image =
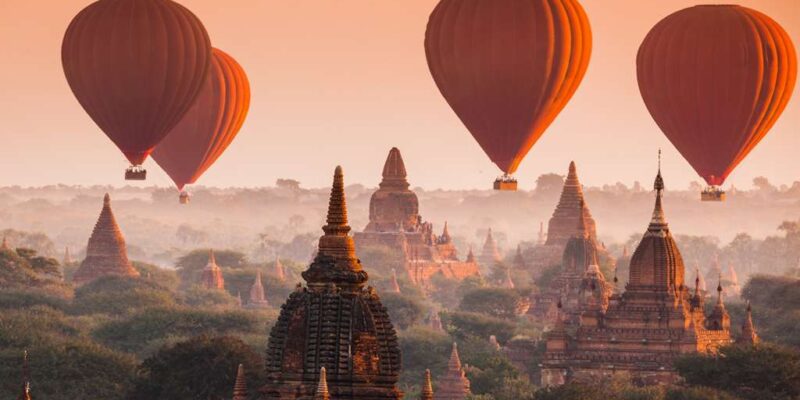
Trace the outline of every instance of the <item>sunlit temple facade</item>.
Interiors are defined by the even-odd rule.
[[[419,202],[416,194],[410,190],[405,165],[398,149],[392,148],[385,163],[379,188],[370,198],[369,221],[363,232],[355,232],[354,239],[358,250],[378,246],[384,246],[400,251],[404,260],[405,274],[410,281],[424,287],[428,285],[432,277],[438,274],[451,279],[462,279],[479,273],[477,264],[473,261],[460,261],[446,222],[441,235],[435,235],[431,222],[424,222],[419,214]]]

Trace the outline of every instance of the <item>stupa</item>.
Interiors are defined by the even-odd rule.
[[[746,311],[746,316],[741,328],[740,336],[736,340],[736,344],[756,345],[761,341],[757,333],[752,320],[752,311],[750,303],[748,301]]]
[[[245,370],[243,364],[239,364],[237,371],[237,374],[234,386],[233,395],[232,400],[248,400],[249,395],[246,382]]]
[[[489,269],[502,262],[502,258],[493,235],[492,229],[489,228],[485,239],[479,259],[479,263],[484,269]]]
[[[201,276],[201,284],[205,289],[214,290],[220,290],[224,289],[224,279],[221,268],[217,264],[215,255],[213,249],[209,251],[209,256],[207,264],[203,270]]]
[[[434,393],[432,385],[430,369],[426,369],[425,373],[424,378],[423,384],[421,389],[420,400],[434,400]]]
[[[251,287],[249,293],[249,300],[247,306],[249,308],[269,308],[269,303],[266,298],[265,291],[262,282],[261,270],[257,270],[255,279]]]
[[[361,252],[370,247],[387,247],[402,253],[404,261],[404,272],[411,282],[427,288],[433,275],[440,274],[447,278],[459,280],[479,273],[477,263],[460,260],[446,223],[441,235],[434,234],[433,225],[429,222],[424,222],[419,213],[419,202],[416,194],[410,190],[405,165],[399,150],[392,147],[386,160],[379,188],[370,198],[369,221],[363,232],[355,232],[354,237],[357,250]]]
[[[434,400],[465,400],[470,393],[470,381],[466,378],[457,349],[457,344],[453,343],[450,359],[448,363],[448,368],[444,375],[438,379],[436,392],[434,396]]]
[[[724,321],[728,319],[720,294],[715,312],[707,318],[704,314],[703,303],[697,283],[693,295],[684,283],[685,268],[681,255],[669,229],[662,206],[664,184],[660,170],[655,181],[656,198],[652,219],[632,257],[628,281],[624,293],[611,295],[606,311],[596,308],[582,312],[577,330],[572,334],[566,330],[559,315],[556,326],[547,336],[547,348],[542,364],[542,386],[557,385],[572,381],[592,381],[621,372],[627,373],[634,381],[644,384],[672,383],[679,379],[673,367],[673,361],[682,354],[715,352],[718,347],[731,342],[731,334]]]
[[[105,194],[101,212],[87,244],[86,257],[73,275],[73,282],[77,285],[81,285],[102,277],[108,276],[139,277],[139,273],[132,265],[128,259],[125,241],[111,208],[109,195]]]
[[[306,400],[314,398],[322,366],[328,370],[327,383],[332,399],[395,400],[403,397],[397,386],[401,364],[397,335],[386,310],[375,290],[367,286],[368,276],[356,255],[353,239],[349,234],[342,167],[336,167],[324,234],[320,239],[317,255],[307,270],[301,274],[307,286],[298,286],[282,307],[277,321],[271,330],[266,355],[266,384],[260,389],[263,399]]]

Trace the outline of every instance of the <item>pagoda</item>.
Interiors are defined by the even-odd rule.
[[[421,389],[420,400],[434,400],[434,393],[432,385],[430,369],[425,369],[424,381]]]
[[[563,187],[558,203],[548,224],[547,234],[544,234],[541,225],[537,242],[545,242],[534,247],[534,257],[531,261],[532,266],[536,272],[541,272],[541,270],[558,264],[563,253],[565,247],[571,238],[576,235],[588,234],[593,241],[597,241],[596,224],[586,203],[581,183],[578,178],[576,165],[574,161],[569,164],[569,171]],[[580,219],[584,220],[585,232],[577,230]]]
[[[395,400],[403,397],[397,386],[401,364],[397,335],[386,310],[375,290],[367,286],[368,276],[356,255],[353,239],[349,234],[342,167],[336,167],[324,234],[320,239],[317,255],[307,270],[301,274],[307,286],[299,285],[282,307],[279,317],[271,331],[266,356],[266,384],[260,389],[263,399],[306,400],[314,399],[323,366],[327,371],[327,385],[332,399]]]
[[[245,370],[243,364],[239,364],[237,371],[237,374],[234,386],[233,395],[232,400],[248,400],[249,395],[246,382]]]
[[[419,213],[419,202],[416,194],[410,190],[405,165],[399,150],[392,147],[386,160],[378,190],[371,195],[369,211],[369,222],[363,231],[354,233],[356,248],[360,252],[369,247],[387,247],[402,253],[405,272],[411,282],[426,287],[434,275],[441,274],[447,278],[460,280],[466,277],[479,274],[476,262],[463,261],[459,259],[446,222],[441,235],[434,234],[433,225],[429,222],[424,222]]]
[[[248,308],[268,308],[269,304],[265,296],[265,291],[262,282],[261,270],[257,270],[255,280],[251,286],[249,294],[249,301],[247,305]]]
[[[437,390],[434,396],[434,400],[465,400],[470,393],[470,382],[466,376],[460,360],[457,348],[457,344],[453,343],[450,359],[448,363],[448,368],[444,375],[438,381],[437,386]]]
[[[555,304],[561,301],[563,308],[561,312],[565,314],[565,323],[572,325],[578,323],[581,314],[587,306],[600,306],[604,311],[608,304],[608,297],[612,294],[613,288],[611,284],[607,283],[598,265],[598,246],[590,231],[587,217],[583,215],[576,222],[575,232],[566,244],[563,251],[561,266],[556,276],[545,291],[541,294],[535,297],[535,306],[530,309],[530,313],[550,323],[555,322],[556,314]]]
[[[588,308],[581,313],[577,329],[572,333],[566,329],[559,312],[556,327],[547,334],[547,341],[542,370],[542,386],[557,385],[572,381],[592,381],[621,372],[627,373],[634,381],[644,384],[674,383],[678,378],[672,364],[675,359],[686,353],[714,353],[719,346],[731,343],[728,316],[722,301],[721,290],[713,313],[706,318],[697,280],[693,295],[684,283],[685,267],[680,253],[666,221],[662,204],[664,183],[659,170],[655,183],[656,197],[652,219],[631,259],[629,277],[624,293],[610,295],[607,310],[600,307]]]
[[[396,271],[393,267],[390,280],[390,284],[391,292],[399,294],[400,292],[401,294],[401,290],[397,277]]]
[[[217,265],[215,255],[212,248],[209,252],[209,256],[207,264],[203,270],[201,276],[201,284],[205,289],[212,290],[223,290],[225,284],[221,268]]]
[[[491,228],[489,228],[479,258],[480,265],[484,268],[489,269],[502,262],[502,256],[501,256]]]
[[[109,195],[105,193],[103,206],[87,245],[86,256],[73,276],[73,282],[78,286],[106,276],[118,276],[134,278],[139,277],[139,273],[132,265],[128,259],[125,241],[111,208]]]
[[[280,258],[276,257],[274,265],[274,276],[277,280],[281,282],[285,282],[286,280],[285,268],[280,260]]]
[[[740,336],[736,340],[736,344],[756,345],[761,341],[757,333],[752,320],[752,310],[749,301],[747,304],[745,320],[744,321],[741,328],[741,332]]]

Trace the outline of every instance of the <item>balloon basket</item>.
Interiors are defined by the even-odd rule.
[[[494,190],[501,191],[516,191],[518,187],[518,183],[516,179],[508,175],[504,175],[497,178],[493,184]]]
[[[188,193],[184,191],[182,191],[179,196],[179,203],[182,204],[189,204],[190,200],[190,197]]]
[[[146,180],[146,176],[147,172],[143,167],[139,166],[132,166],[127,169],[125,173],[125,180],[132,180],[141,181]]]
[[[721,202],[726,200],[726,193],[718,187],[712,186],[705,189],[701,192],[701,201],[706,202]]]

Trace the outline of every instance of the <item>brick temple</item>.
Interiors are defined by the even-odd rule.
[[[465,400],[471,394],[470,387],[470,382],[466,376],[458,353],[457,344],[453,343],[451,354],[448,364],[448,367],[444,374],[437,381],[437,388],[433,398],[436,400]]]
[[[672,366],[673,360],[683,354],[699,352],[714,352],[719,346],[731,343],[730,320],[723,303],[722,288],[718,287],[717,303],[709,316],[704,313],[704,300],[697,280],[692,291],[684,282],[685,268],[682,257],[668,226],[662,206],[664,184],[660,170],[655,181],[656,198],[652,219],[631,259],[629,279],[624,292],[610,295],[607,306],[588,301],[580,315],[577,330],[568,329],[565,313],[558,312],[556,327],[547,333],[546,351],[542,364],[542,386],[557,385],[572,381],[594,380],[620,372],[627,372],[635,382],[644,384],[671,383],[678,378]]]
[[[119,276],[135,278],[139,277],[139,273],[132,265],[128,258],[125,240],[117,223],[111,207],[110,195],[105,194],[101,211],[87,244],[86,257],[74,274],[72,280],[78,286],[106,276]]]
[[[349,233],[342,167],[336,167],[324,234],[319,241],[317,256],[302,276],[306,283],[288,297],[270,334],[266,357],[266,383],[260,390],[263,399],[298,400],[314,400],[323,367],[327,370],[327,385],[332,399],[395,400],[403,398],[397,386],[401,365],[399,345],[396,333],[386,310],[374,289],[367,286],[368,276],[356,255],[354,242]]]
[[[200,283],[203,288],[210,290],[224,290],[225,284],[223,274],[221,269],[217,264],[215,255],[213,250],[209,250],[209,254],[208,261],[201,274]]]
[[[392,147],[385,163],[379,188],[370,198],[369,221],[363,232],[355,232],[354,237],[357,249],[361,250],[368,247],[383,246],[402,252],[406,276],[412,282],[426,287],[434,275],[439,274],[451,279],[461,279],[479,273],[477,264],[473,261],[460,261],[446,223],[440,236],[435,234],[431,223],[423,221],[419,213],[419,202],[416,194],[409,189],[410,185],[407,179],[407,173],[400,151]]]

